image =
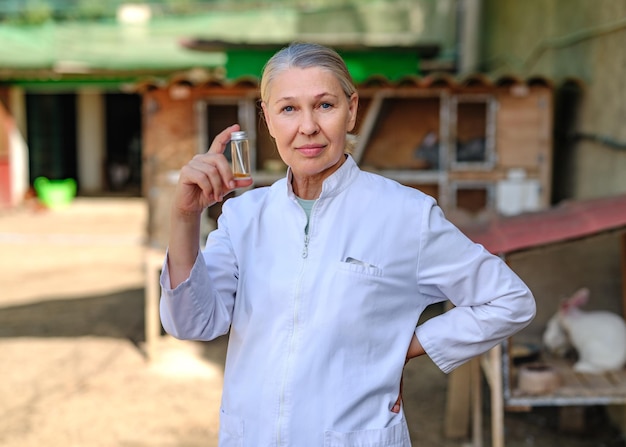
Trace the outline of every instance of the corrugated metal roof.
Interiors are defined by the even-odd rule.
[[[617,196],[565,202],[548,210],[492,220],[490,222],[462,228],[463,232],[472,240],[481,244],[492,253],[499,255],[506,255],[511,253],[582,238],[605,232],[626,228],[626,194]]]
[[[226,57],[223,53],[203,53],[186,50],[178,44],[178,38],[185,33],[184,23],[163,20],[148,27],[125,27],[114,22],[95,23],[67,23],[59,24],[51,23],[29,27],[4,24],[0,27],[0,77],[5,78],[32,70],[48,70],[58,76],[65,74],[81,74],[105,71],[172,70],[194,67],[211,67],[223,65]]]
[[[293,36],[297,21],[297,12],[286,10],[269,10],[265,11],[240,11],[236,13],[219,11],[209,14],[181,17],[169,16],[152,18],[148,23],[132,25],[119,23],[115,20],[105,20],[93,22],[50,22],[31,26],[3,23],[0,27],[0,79],[15,79],[33,77],[40,79],[59,78],[65,75],[107,72],[150,71],[181,70],[194,67],[210,68],[224,66],[227,56],[222,52],[205,52],[193,51],[180,44],[181,40],[190,35],[244,42],[261,38],[269,41],[286,42]]]
[[[448,22],[448,14],[441,14],[432,9],[431,2],[424,2],[419,8],[428,15],[430,21],[415,29],[397,28],[405,22],[387,23],[380,9],[363,5],[353,11],[357,18],[368,17],[367,26],[350,31],[345,18],[341,29],[334,26],[329,29],[328,17],[336,17],[337,10],[316,11],[323,16],[310,17],[311,12],[282,7],[258,9],[240,9],[236,11],[213,11],[209,13],[186,16],[152,16],[142,23],[124,24],[111,18],[85,22],[47,22],[40,25],[18,25],[4,22],[0,28],[0,79],[10,80],[30,78],[44,80],[49,79],[56,80],[78,74],[97,74],[103,72],[122,72],[182,70],[197,67],[208,68],[223,67],[227,61],[225,51],[192,51],[180,43],[219,41],[249,45],[260,41],[274,45],[283,45],[295,40],[324,40],[329,46],[352,41],[369,44],[384,42],[389,46],[397,45],[412,46],[429,41],[439,48],[453,29]],[[394,14],[402,16],[407,8],[418,8],[417,3],[409,7],[405,5]],[[442,33],[433,26],[447,24]],[[376,20],[386,22],[381,29]],[[307,28],[317,23],[313,31]]]

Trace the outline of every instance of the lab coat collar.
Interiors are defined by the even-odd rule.
[[[322,191],[320,195],[320,199],[333,197],[337,195],[347,188],[357,177],[360,170],[352,156],[346,153],[346,161],[333,173],[329,177],[325,179],[322,187]],[[291,168],[288,168],[286,179],[287,189],[289,197],[296,197],[293,191],[292,182],[293,174]]]

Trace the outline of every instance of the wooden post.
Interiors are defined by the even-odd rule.
[[[478,363],[478,359],[474,359],[469,362],[461,366],[449,374],[447,392],[444,427],[444,437],[451,439],[456,439],[467,438],[468,434],[470,418],[470,404],[473,396],[471,388],[472,372],[472,362]],[[446,301],[443,311],[448,311],[454,307],[450,301]]]
[[[480,358],[476,358],[471,361],[470,382],[471,390],[472,422],[472,447],[483,447],[483,431],[482,424],[483,420],[482,415],[482,381]]]
[[[625,319],[626,317],[626,232],[622,232],[620,237],[621,257],[621,269],[622,301],[622,313]],[[619,428],[623,433],[626,432],[626,408],[623,404],[618,406],[609,406],[608,409],[613,421],[615,421]]]
[[[622,243],[621,244],[622,248],[621,253],[622,251],[622,263],[621,267],[622,277],[622,313],[626,319],[626,232],[623,232],[621,238]]]
[[[161,251],[156,251],[152,249],[147,249],[145,257],[144,268],[145,279],[144,290],[145,347],[145,349],[148,360],[154,360],[156,353],[156,345],[161,334],[161,330],[159,314],[159,301],[160,297],[159,282],[160,272],[165,254]]]
[[[444,434],[446,438],[455,439],[468,438],[469,419],[470,399],[473,390],[471,389],[472,369],[472,364],[476,360],[471,361],[459,367],[450,374],[448,381]]]
[[[381,92],[377,92],[372,99],[369,109],[360,130],[360,134],[358,142],[353,154],[353,157],[356,163],[360,163],[364,154],[368,142],[375,125],[383,103],[384,97]]]
[[[492,441],[492,447],[504,447],[504,408],[502,358],[502,348],[499,343],[489,352],[491,373],[491,407]]]

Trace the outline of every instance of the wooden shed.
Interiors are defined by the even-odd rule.
[[[492,447],[503,447],[505,443],[504,412],[508,410],[522,410],[542,406],[562,407],[619,404],[626,405],[626,369],[600,374],[586,374],[573,371],[573,360],[560,358],[549,354],[542,346],[542,335],[548,320],[557,311],[560,299],[582,286],[590,287],[591,299],[585,310],[604,309],[626,316],[626,195],[568,202],[541,212],[524,214],[464,228],[465,233],[473,240],[485,246],[489,251],[502,257],[527,283],[535,295],[537,303],[537,317],[526,329],[493,349],[479,361],[491,394]],[[516,362],[515,346],[535,346],[542,365],[548,365],[557,372],[560,384],[556,389],[540,393],[530,393],[519,386],[519,370],[521,364]],[[482,445],[480,402],[481,391],[474,389],[472,393],[475,399],[473,410],[475,437],[475,446]],[[474,377],[474,387],[479,387],[479,381]]]
[[[508,215],[543,209],[549,206],[552,168],[552,85],[544,79],[524,80],[508,77],[493,80],[479,75],[458,79],[446,74],[432,74],[427,76],[406,76],[392,81],[385,77],[373,76],[358,84],[360,100],[357,128],[358,143],[354,156],[362,168],[376,172],[422,190],[436,198],[452,220],[463,223],[495,215]],[[246,77],[227,82],[197,71],[173,78],[164,83],[146,81],[139,87],[143,102],[143,188],[149,204],[148,236],[152,246],[164,248],[168,230],[169,201],[178,170],[194,155],[207,149],[215,135],[226,126],[238,121],[248,132],[251,142],[255,187],[268,185],[284,175],[285,170],[259,112],[258,79]],[[209,211],[214,218],[218,208]]]
[[[442,73],[423,77],[407,77],[391,85],[380,83],[362,85],[360,90],[363,106],[361,113],[363,118],[358,129],[359,141],[355,156],[361,166],[420,189],[436,198],[451,217],[465,222],[481,214],[513,214],[546,208],[549,204],[551,189],[552,151],[552,88],[549,82],[536,79],[525,81],[508,77],[492,81],[485,76],[477,75],[458,80]]]

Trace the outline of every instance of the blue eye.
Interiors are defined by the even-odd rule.
[[[292,106],[284,106],[282,110],[286,112],[290,112],[294,110],[294,107]]]
[[[328,109],[332,108],[332,104],[328,103],[322,103],[320,107],[323,109]]]

